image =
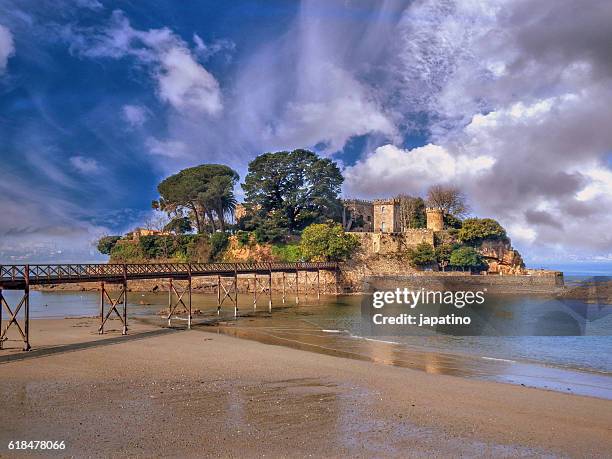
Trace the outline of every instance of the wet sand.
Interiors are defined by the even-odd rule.
[[[10,457],[5,445],[11,440],[65,440],[67,447],[59,456],[171,456],[192,457],[209,455],[238,457],[263,456],[398,456],[528,456],[555,455],[605,457],[612,448],[612,401],[425,372],[365,361],[353,360],[249,341],[197,329],[186,331],[141,329],[128,337],[106,336],[99,341],[88,327],[74,327],[74,320],[33,320],[33,336],[40,336],[36,329],[53,327],[56,334],[63,331],[90,344],[83,346],[74,341],[63,346],[45,345],[50,354],[32,353],[20,360],[0,362],[1,382],[0,397],[3,425],[0,431],[0,455]]]

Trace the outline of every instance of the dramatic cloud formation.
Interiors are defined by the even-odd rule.
[[[429,113],[431,140],[452,157],[443,159],[448,168],[438,168],[426,162],[433,146],[424,147],[417,161],[412,152],[404,152],[404,183],[398,179],[398,156],[385,146],[348,169],[347,194],[371,195],[373,191],[423,191],[423,174],[429,180],[456,183],[468,192],[478,214],[496,216],[508,227],[516,242],[532,251],[586,252],[609,254],[612,250],[612,238],[606,229],[611,225],[612,185],[609,158],[612,147],[612,131],[605,126],[612,115],[612,69],[609,48],[612,30],[606,26],[612,19],[612,5],[605,2],[590,2],[579,9],[574,2],[432,2],[422,1],[407,9],[396,28],[401,40],[397,50],[398,60],[392,66],[397,78],[396,88],[401,96],[395,105],[409,103]],[[465,158],[491,159],[487,170],[471,164]],[[467,167],[452,170],[456,160]]]

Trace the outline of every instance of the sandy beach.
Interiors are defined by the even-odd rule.
[[[27,354],[9,350],[0,351],[2,382],[0,397],[4,423],[0,433],[0,454],[4,457],[20,457],[24,454],[6,450],[9,440],[64,440],[67,446],[58,456],[131,457],[170,456],[278,457],[285,456],[359,457],[374,456],[538,456],[605,457],[612,448],[612,401],[510,385],[421,372],[406,368],[329,356],[215,334],[213,328],[199,328],[189,331],[161,329],[145,325],[134,326],[129,337],[119,337],[116,331],[102,337],[95,334],[95,319],[32,320],[33,334],[40,339],[35,351]],[[61,346],[54,346],[51,336],[67,336]]]

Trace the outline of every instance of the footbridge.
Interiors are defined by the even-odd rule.
[[[334,262],[312,262],[308,263],[159,263],[137,264],[56,264],[0,265],[0,350],[11,326],[15,326],[24,343],[23,350],[30,350],[30,287],[35,286],[94,282],[100,284],[100,318],[99,333],[104,333],[104,325],[113,313],[122,321],[124,335],[128,333],[127,318],[127,294],[129,281],[153,279],[165,279],[169,280],[167,325],[178,312],[186,314],[187,327],[192,328],[192,279],[198,277],[211,277],[216,285],[217,301],[217,315],[226,301],[234,306],[234,316],[238,316],[238,276],[247,277],[253,280],[253,308],[257,307],[257,298],[265,294],[268,298],[268,310],[272,311],[272,275],[282,277],[282,300],[284,304],[288,292],[295,293],[295,301],[299,302],[299,280],[301,275],[307,293],[310,285],[320,297],[320,271],[333,272],[337,284],[339,265]],[[23,292],[18,302],[11,306],[3,295],[2,290],[18,290]],[[118,296],[116,289],[109,291],[104,284],[118,284]],[[2,318],[4,309],[8,314],[8,319]]]

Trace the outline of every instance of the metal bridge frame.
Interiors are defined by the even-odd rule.
[[[321,298],[320,275],[321,270],[334,272],[338,293],[339,264],[334,262],[318,263],[189,263],[178,264],[166,263],[130,264],[0,265],[0,350],[7,339],[7,331],[14,325],[23,341],[23,351],[31,350],[29,335],[30,309],[30,286],[87,282],[100,282],[100,320],[99,333],[103,335],[105,324],[113,313],[121,320],[123,327],[122,334],[127,335],[127,297],[129,280],[156,279],[169,279],[168,314],[166,318],[170,327],[173,318],[182,319],[175,316],[180,307],[187,315],[187,329],[192,327],[192,278],[217,276],[217,314],[220,315],[221,307],[227,299],[234,307],[234,317],[238,317],[238,275],[253,274],[253,309],[256,310],[258,297],[268,294],[268,311],[272,312],[272,278],[274,272],[282,274],[282,303],[286,302],[287,288],[293,287],[295,291],[295,303],[299,303],[299,289],[300,271],[304,273],[303,279],[305,283],[304,295],[308,296],[310,290],[316,289],[317,298]],[[15,306],[11,307],[3,294],[3,290],[22,290],[23,294]],[[118,298],[112,298],[104,284],[119,284],[120,288]],[[3,309],[8,313],[8,320],[3,319]],[[20,323],[19,314],[23,310],[23,316]],[[111,306],[105,311],[106,303]],[[186,280],[186,286],[179,285]]]

